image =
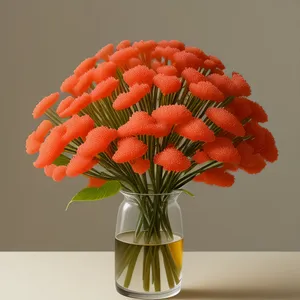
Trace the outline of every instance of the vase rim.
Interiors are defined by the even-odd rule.
[[[160,193],[140,193],[132,192],[128,191],[120,190],[120,193],[126,196],[126,195],[131,196],[157,196],[174,195],[178,195],[182,193],[182,191],[178,190],[173,190],[172,192]]]

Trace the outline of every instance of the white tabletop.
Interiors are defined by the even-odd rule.
[[[0,257],[0,299],[7,300],[114,300],[128,299],[116,293],[114,286],[114,256],[112,252],[1,252]],[[260,252],[255,253],[243,252],[188,252],[184,254],[183,285],[182,292],[173,299],[228,299],[232,300],[241,299],[253,300],[280,299],[300,299],[300,253]]]

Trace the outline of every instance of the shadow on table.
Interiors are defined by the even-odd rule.
[[[275,288],[258,288],[252,287],[231,289],[222,289],[218,288],[214,289],[207,289],[202,287],[196,288],[183,288],[180,294],[174,297],[173,299],[180,299],[184,300],[193,299],[197,300],[212,299],[238,299],[242,300],[247,299],[259,300],[278,299],[300,299],[300,283],[298,289],[281,289]]]

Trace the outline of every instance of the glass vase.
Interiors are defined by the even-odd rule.
[[[182,275],[183,243],[183,234],[181,210],[177,201],[181,192],[179,191],[163,194],[138,194],[122,191],[124,198],[119,208],[117,218],[115,240],[115,279],[117,291],[124,296],[142,299],[162,299],[174,296],[180,292]]]

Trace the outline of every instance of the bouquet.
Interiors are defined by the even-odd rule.
[[[253,174],[261,172],[268,163],[277,161],[278,153],[273,134],[260,124],[269,121],[266,112],[258,103],[248,98],[251,94],[250,86],[240,73],[225,74],[225,65],[215,56],[206,54],[203,50],[172,40],[131,42],[125,39],[115,47],[109,43],[93,56],[83,60],[60,86],[61,94],[56,92],[42,99],[33,110],[33,118],[45,118],[27,138],[26,147],[27,154],[38,154],[33,166],[44,170],[45,174],[57,182],[67,177],[86,176],[89,184],[75,195],[68,205],[77,201],[93,201],[114,195],[121,190],[139,195],[158,195],[155,202],[148,197],[140,197],[136,200],[142,213],[135,231],[135,243],[142,239],[144,243],[161,243],[163,232],[170,241],[174,237],[162,195],[183,189],[186,184],[191,181],[228,188],[234,184],[236,171],[241,171]],[[158,252],[162,251],[169,287],[173,288],[180,280],[181,266],[177,266],[171,250],[158,245],[156,250],[144,254],[143,271],[144,291],[149,291],[148,269],[159,265]],[[137,259],[138,254],[128,250],[131,254],[120,258],[118,272],[126,270],[128,274],[124,287],[129,287],[132,274],[130,269]],[[159,274],[154,269],[152,281],[156,292],[161,291]]]

